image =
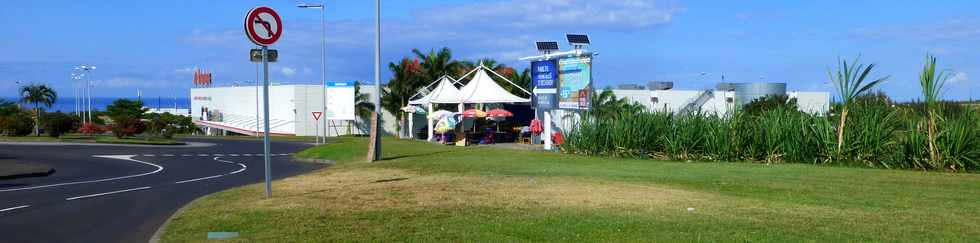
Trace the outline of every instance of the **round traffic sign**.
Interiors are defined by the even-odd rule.
[[[274,44],[278,40],[282,33],[282,24],[280,16],[272,9],[264,6],[260,6],[250,10],[246,16],[244,23],[244,27],[245,33],[249,40],[258,45],[266,46]]]

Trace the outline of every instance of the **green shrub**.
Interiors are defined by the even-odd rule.
[[[72,131],[77,128],[78,120],[72,116],[59,112],[54,113],[49,113],[45,115],[45,119],[44,130],[49,136],[57,138],[64,134]]]

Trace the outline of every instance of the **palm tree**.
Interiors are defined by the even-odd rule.
[[[382,107],[391,113],[397,115],[399,121],[398,130],[406,123],[406,116],[400,112],[400,109],[408,104],[409,99],[416,93],[418,89],[425,86],[426,82],[424,78],[424,70],[418,59],[403,58],[399,64],[389,63],[389,68],[394,74],[387,84],[387,90],[383,90],[382,103]]]
[[[443,47],[437,51],[435,50],[431,50],[427,53],[423,53],[416,48],[411,51],[417,56],[415,57],[421,60],[422,75],[421,79],[425,82],[431,82],[444,75],[452,74],[461,70],[460,62],[456,61],[452,59],[452,53],[449,48]]]
[[[513,68],[509,67],[504,67],[499,72],[502,76],[506,77],[516,85],[526,90],[531,90],[531,75],[529,67],[524,69],[520,72],[516,72]],[[503,87],[511,93],[515,93],[519,90],[513,85],[507,85]]]
[[[939,118],[942,112],[938,103],[945,82],[950,78],[946,70],[936,72],[936,57],[927,54],[926,58],[926,62],[920,75],[920,85],[922,89],[922,93],[925,99],[927,115],[928,119],[927,130],[928,147],[929,151],[930,159],[935,163],[939,162],[941,155],[936,145],[937,116]],[[955,164],[951,169],[956,170]]]
[[[360,84],[358,80],[355,84],[355,113],[357,117],[364,121],[369,122],[372,117],[372,114],[374,110],[374,104],[369,101],[369,96],[365,93],[361,93]],[[349,130],[348,134],[352,133]],[[351,128],[350,124],[348,127]]]
[[[20,93],[21,93],[21,102],[27,104],[32,104],[35,114],[35,132],[36,136],[40,136],[39,131],[41,105],[43,105],[50,108],[57,98],[57,95],[55,91],[46,85],[35,85],[22,86]]]
[[[844,140],[844,135],[846,120],[850,106],[853,104],[856,97],[860,96],[886,80],[888,77],[879,78],[867,83],[865,81],[870,73],[876,65],[874,64],[867,65],[859,64],[859,56],[851,65],[845,60],[839,58],[839,64],[835,73],[828,68],[828,75],[834,85],[840,96],[842,101],[842,109],[838,126],[837,142],[838,153],[842,152],[842,148]]]

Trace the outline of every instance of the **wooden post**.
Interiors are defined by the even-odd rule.
[[[375,132],[370,133],[370,137],[371,141],[377,141],[379,135],[380,137],[380,130],[378,130],[378,115],[376,112],[372,112],[372,116],[370,124],[370,130]],[[370,141],[367,156],[367,162],[371,162],[379,160],[381,156],[376,153],[376,143]]]

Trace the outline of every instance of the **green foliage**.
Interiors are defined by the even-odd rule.
[[[107,114],[113,122],[108,129],[118,138],[130,137],[144,132],[147,127],[142,120],[148,109],[143,107],[143,103],[139,100],[117,99],[107,107]]]
[[[842,103],[842,107],[838,123],[837,144],[838,153],[842,152],[845,141],[846,122],[850,107],[856,98],[869,91],[879,84],[887,80],[888,76],[866,82],[868,76],[876,65],[872,64],[866,66],[859,63],[859,56],[850,65],[845,59],[839,59],[839,64],[835,73],[829,70],[828,74],[837,91],[840,96]]]
[[[757,115],[765,111],[773,110],[779,108],[794,110],[798,109],[797,100],[794,98],[790,98],[785,95],[772,95],[768,96],[764,96],[754,100],[747,104],[742,108],[744,112],[749,113],[747,114]]]
[[[36,85],[23,86],[20,91],[21,101],[23,103],[32,105],[34,110],[34,116],[35,120],[34,122],[35,134],[40,137],[40,126],[41,122],[40,119],[42,110],[42,106],[49,107],[56,101],[57,95],[54,90],[46,85]]]
[[[374,103],[369,100],[369,96],[365,93],[361,93],[360,82],[355,82],[355,113],[357,117],[365,121],[370,121],[372,113],[374,110]]]
[[[118,119],[114,119],[113,124],[109,126],[109,130],[112,131],[113,135],[119,138],[131,137],[143,133],[146,129],[146,124],[140,120],[127,117],[121,117]]]
[[[122,99],[117,99],[111,104],[107,107],[107,114],[112,121],[123,120],[130,120],[134,119],[137,120],[142,119],[144,115],[148,109],[144,107],[142,101],[138,100]]]
[[[145,114],[145,116],[148,121],[146,124],[146,131],[153,135],[165,138],[172,138],[174,134],[190,134],[198,130],[194,125],[191,117],[187,116],[183,116],[166,113],[159,114],[155,113]]]
[[[77,129],[80,121],[77,117],[66,114],[59,112],[54,113],[49,113],[45,115],[46,120],[44,126],[45,133],[46,133],[51,137],[57,138],[64,134],[71,132]]]
[[[33,131],[34,121],[31,112],[21,109],[15,105],[11,106],[0,103],[0,136],[25,136],[29,134]]]
[[[852,99],[850,118],[842,149],[837,149],[837,129],[834,124],[839,117],[804,113],[777,98],[759,102],[755,109],[743,109],[723,116],[699,113],[679,115],[663,112],[647,112],[625,113],[616,110],[617,98],[609,93],[596,96],[597,106],[568,135],[562,149],[569,153],[600,156],[627,157],[642,157],[658,159],[716,161],[744,161],[748,162],[833,164],[879,168],[943,170],[958,168],[974,171],[980,170],[980,123],[980,116],[973,110],[952,118],[942,119],[936,147],[945,155],[940,161],[930,160],[924,130],[923,114],[915,113],[911,107],[893,104],[884,94],[863,94]]]

